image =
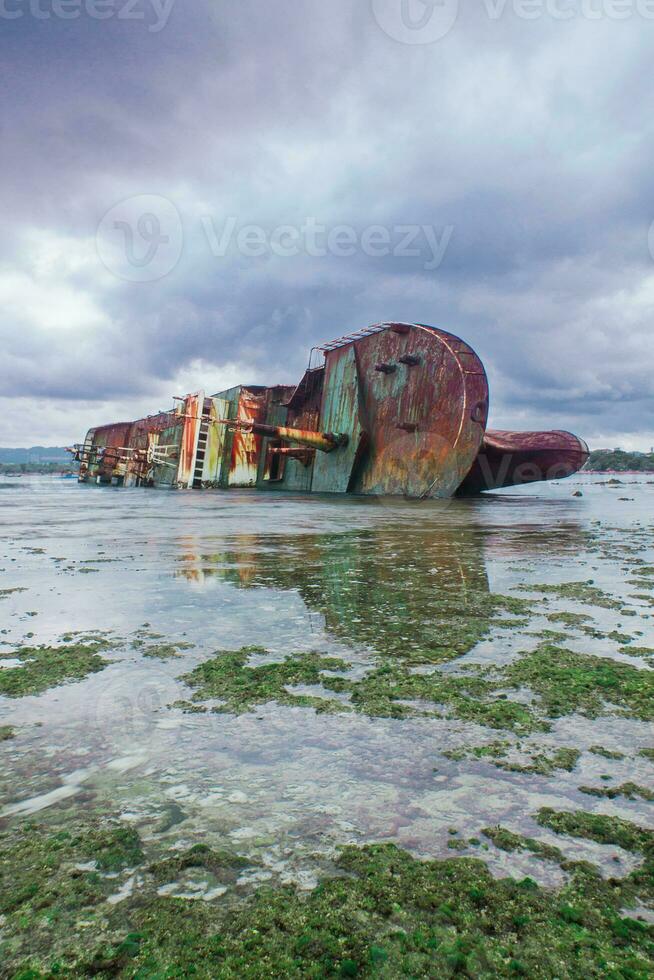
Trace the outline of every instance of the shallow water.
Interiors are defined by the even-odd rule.
[[[438,669],[457,672],[465,664],[502,665],[537,646],[543,629],[566,630],[545,617],[562,610],[588,614],[598,636],[568,630],[565,647],[651,669],[646,658],[630,655],[627,647],[654,647],[654,605],[632,580],[639,563],[654,562],[652,477],[623,475],[619,485],[607,485],[607,476],[589,475],[465,501],[411,502],[289,496],[251,492],[175,492],[84,487],[71,480],[21,477],[0,487],[0,590],[23,589],[0,597],[0,670],[16,670],[21,645],[56,644],[66,633],[109,631],[115,640],[106,669],[34,696],[0,699],[0,725],[15,726],[16,737],[0,743],[0,814],[8,824],[34,815],[61,820],[68,814],[111,813],[136,826],[143,838],[177,847],[200,840],[258,857],[263,867],[239,883],[242,888],[272,876],[310,888],[340,843],[392,840],[420,856],[449,855],[450,828],[469,838],[495,823],[558,845],[570,856],[589,858],[614,874],[616,856],[626,873],[634,859],[615,848],[559,837],[537,826],[533,817],[540,806],[608,813],[652,827],[651,804],[642,799],[596,798],[579,793],[578,786],[631,781],[654,790],[654,763],[636,752],[654,744],[650,723],[630,717],[565,715],[553,721],[551,730],[523,740],[522,751],[541,752],[571,745],[583,752],[575,769],[544,775],[506,771],[481,758],[450,759],[442,753],[504,737],[505,733],[451,716],[390,718],[357,713],[317,713],[313,708],[269,702],[242,714],[190,714],[170,705],[191,695],[181,677],[216,651],[260,645],[275,659],[311,649],[342,658],[362,677],[378,656],[418,661],[425,639],[436,642],[442,626],[442,596],[456,597],[465,611],[490,594],[531,597],[518,585],[589,581],[617,600],[613,608],[538,594],[527,621],[506,630],[494,620],[476,622],[480,637]],[[471,845],[496,871],[558,882],[563,872],[527,855]],[[163,642],[190,644],[169,660],[143,656],[138,630],[160,634]],[[596,744],[625,754],[624,760],[610,760],[587,751]],[[206,880],[193,893],[210,898],[218,894]]]

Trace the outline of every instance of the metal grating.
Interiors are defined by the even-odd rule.
[[[350,334],[343,336],[319,346],[314,349],[324,352],[330,351],[347,345],[366,336],[380,332],[388,328],[389,324],[383,323],[363,328]]]

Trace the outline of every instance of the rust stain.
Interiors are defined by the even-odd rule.
[[[422,324],[391,322],[372,325],[321,346],[324,364],[307,370],[297,386],[239,386],[206,398],[202,391],[179,398],[177,408],[148,418],[94,428],[73,451],[80,464],[80,480],[131,485],[166,485],[187,488],[235,486],[405,496],[413,498],[444,497],[570,475],[584,465],[589,449],[580,438],[562,431],[518,433],[486,431],[489,407],[488,383],[483,365],[470,346],[451,333]]]
[[[543,480],[557,480],[570,476],[581,468],[589,458],[589,449],[584,441],[571,433],[561,430],[546,432],[517,432],[488,430],[485,434],[481,450],[467,476],[457,491],[462,495],[476,494],[482,491]]]
[[[245,426],[236,426],[233,435],[229,485],[254,486],[256,482],[258,462],[261,449],[261,438],[252,428],[248,428],[248,423],[262,422],[265,417],[265,400],[263,396],[247,388],[242,388],[237,407],[236,420]]]

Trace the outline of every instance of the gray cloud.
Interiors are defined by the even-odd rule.
[[[7,68],[0,98],[4,155],[0,241],[0,336],[5,356],[0,363],[0,395],[19,407],[2,415],[0,443],[34,442],[31,406],[47,397],[59,430],[76,440],[90,418],[105,421],[107,411],[129,416],[158,401],[201,362],[208,387],[214,368],[217,389],[226,367],[244,369],[244,380],[292,381],[301,374],[314,344],[375,321],[394,318],[434,323],[465,337],[486,361],[492,384],[491,424],[520,427],[563,426],[603,441],[613,433],[643,447],[654,441],[653,350],[654,263],[648,249],[648,228],[654,218],[653,135],[647,92],[654,24],[635,15],[626,20],[521,21],[509,9],[496,21],[481,6],[463,5],[452,31],[433,45],[404,45],[383,34],[367,3],[202,3],[183,5],[177,1],[163,30],[149,32],[150,20],[38,20],[27,15],[1,24],[0,53]],[[104,215],[121,200],[157,194],[173,202],[181,218],[182,256],[164,277],[148,282],[127,282],[107,269],[96,252],[96,230]],[[266,239],[282,224],[301,229],[309,217],[329,228],[347,224],[357,237],[354,255],[247,255],[233,246],[216,256],[205,231],[208,218],[219,234],[228,218],[260,227]],[[382,225],[397,245],[397,227],[414,224],[453,229],[440,266],[428,269],[429,244],[421,238],[419,255],[369,255],[359,246],[366,227]]]

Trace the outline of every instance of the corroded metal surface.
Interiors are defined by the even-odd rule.
[[[349,439],[347,435],[319,432],[311,430],[304,430],[281,425],[272,425],[251,420],[235,419],[217,419],[218,424],[227,426],[241,435],[251,434],[299,444],[328,453],[348,443]]]
[[[225,448],[226,431],[223,426],[217,424],[217,420],[229,412],[229,403],[227,399],[215,397],[210,398],[209,412],[210,422],[207,427],[207,436],[206,453],[203,465],[202,482],[204,487],[219,487],[221,483],[222,465]]]
[[[582,466],[588,456],[585,443],[568,433],[537,433],[485,432],[489,405],[488,385],[484,368],[474,351],[457,336],[423,324],[391,322],[372,325],[321,346],[325,364],[307,370],[297,386],[236,386],[206,398],[203,391],[181,397],[175,410],[135,421],[91,429],[75,452],[80,462],[80,480],[136,485],[162,485],[182,488],[243,487],[371,495],[400,495],[412,498],[442,497],[568,475]]]
[[[80,459],[80,480],[85,478],[95,482],[110,483],[114,472],[114,468],[120,464],[124,457],[123,447],[127,445],[129,433],[132,423],[127,422],[106,425],[90,430],[84,442]]]
[[[194,474],[198,439],[204,404],[204,392],[199,392],[188,396],[182,401],[183,430],[179,458],[177,477],[177,483],[182,489],[192,486]]]
[[[363,429],[359,409],[357,359],[355,345],[348,345],[326,354],[325,376],[319,426],[323,430],[347,433],[349,437],[347,444],[341,447],[326,459],[321,456],[314,461],[312,489],[316,492],[348,492],[358,446],[361,441]]]
[[[451,497],[470,469],[482,443],[488,409],[488,386],[484,368],[473,350],[456,336],[422,325],[389,323],[353,342],[327,350],[325,389],[332,391],[332,401],[324,400],[320,423],[322,429],[334,424],[336,416],[355,433],[367,435],[367,444],[361,451],[344,490],[365,494],[399,494],[411,497]]]
[[[258,464],[261,447],[261,436],[255,432],[237,428],[233,433],[231,461],[228,484],[232,486],[255,486],[257,477]],[[243,387],[239,397],[236,416],[237,420],[244,423],[261,421],[265,420],[265,400],[263,394],[263,388],[260,393]]]
[[[558,430],[547,432],[526,432],[494,431],[488,430],[485,435],[481,450],[471,470],[459,488],[459,495],[476,494],[485,490],[540,481],[565,478],[578,471],[588,459],[589,451],[587,444],[578,437],[566,431]]]

